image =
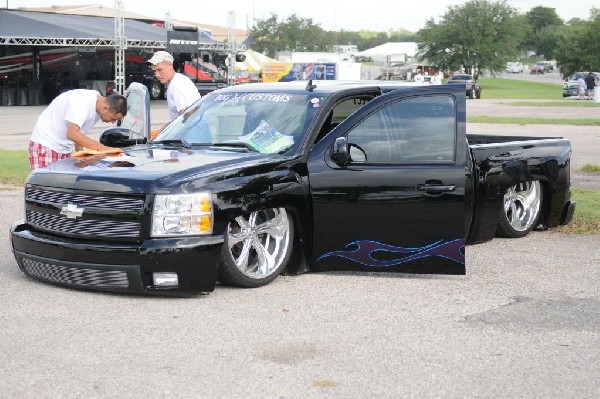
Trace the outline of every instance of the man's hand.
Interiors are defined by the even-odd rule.
[[[99,148],[96,148],[96,150],[101,151],[108,151],[116,149],[116,147],[111,147],[100,144],[99,143]]]

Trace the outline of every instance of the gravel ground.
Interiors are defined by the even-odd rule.
[[[320,273],[280,277],[264,288],[244,290],[219,286],[209,295],[186,298],[159,298],[105,294],[63,288],[31,280],[18,270],[6,239],[0,242],[0,367],[0,390],[5,398],[120,398],[207,397],[230,398],[401,398],[446,397],[599,398],[600,392],[600,249],[598,237],[536,231],[521,240],[500,239],[467,248],[467,276],[451,276],[360,273]],[[0,209],[0,229],[6,232],[12,220],[23,214],[22,191],[4,192]]]

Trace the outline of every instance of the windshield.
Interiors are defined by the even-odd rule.
[[[298,148],[301,144],[307,131],[318,112],[325,98],[311,93],[303,94],[278,93],[214,92],[207,95],[172,122],[153,141],[181,140],[192,145],[218,145],[225,148],[229,144],[233,146],[243,144],[248,148],[262,153],[279,153]]]

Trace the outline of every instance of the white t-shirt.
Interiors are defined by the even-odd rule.
[[[415,75],[413,80],[417,83],[421,83],[421,85],[424,81],[424,77],[422,76],[424,75],[419,74]]]
[[[55,151],[62,154],[71,153],[74,148],[74,142],[67,138],[67,132],[69,123],[73,123],[79,126],[81,132],[87,134],[90,129],[99,121],[100,116],[96,111],[96,102],[99,95],[96,90],[74,89],[63,93],[54,99],[42,113],[38,119],[32,133],[31,140]]]
[[[196,87],[192,81],[181,73],[175,73],[174,76],[168,85],[167,92],[167,102],[171,121],[175,119],[181,110],[185,109],[201,97]]]

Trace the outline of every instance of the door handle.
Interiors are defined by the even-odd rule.
[[[427,184],[420,184],[416,186],[416,190],[418,191],[422,191],[432,193],[438,193],[451,192],[455,190],[455,185],[447,185]]]

